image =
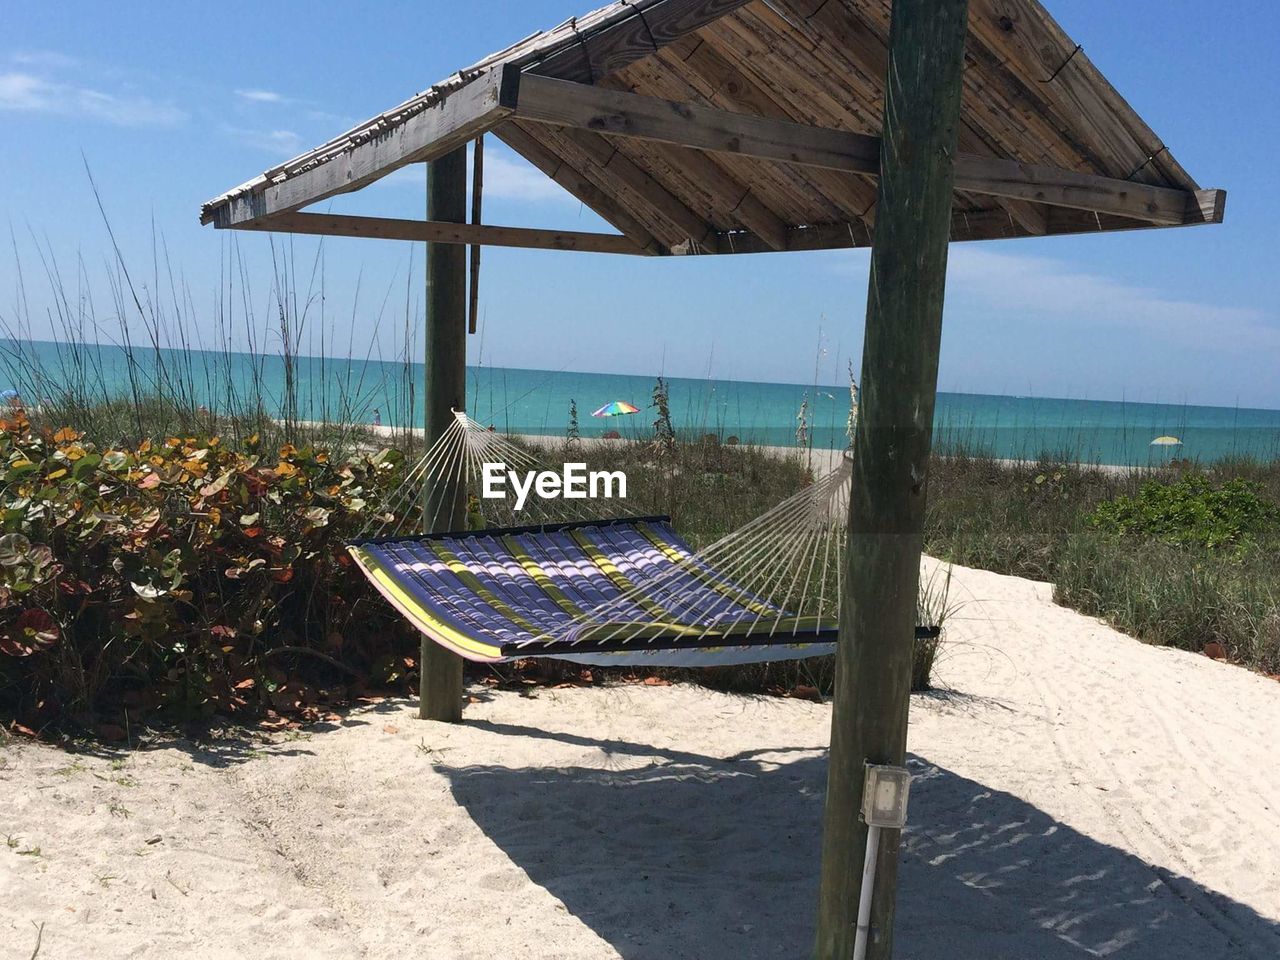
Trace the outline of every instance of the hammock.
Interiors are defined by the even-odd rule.
[[[848,502],[849,462],[845,460],[839,469],[703,551],[695,552],[676,534],[666,516],[540,523],[425,535],[381,534],[381,529],[351,542],[347,548],[363,573],[394,607],[431,640],[472,661],[497,662],[536,656],[607,665],[702,666],[805,658],[834,652],[837,635],[840,559]],[[533,455],[458,415],[453,426],[406,479],[406,484],[475,477],[480,463],[493,458],[524,465]],[[921,627],[917,637],[937,636],[937,628]],[[413,492],[400,500],[418,501]]]

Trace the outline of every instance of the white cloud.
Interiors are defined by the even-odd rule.
[[[298,133],[286,129],[260,130],[224,126],[222,131],[240,142],[255,149],[286,157],[296,156],[303,151],[303,139]]]
[[[1046,257],[1007,254],[971,245],[955,245],[949,253],[948,300],[977,298],[999,313],[1068,319],[1078,326],[1135,329],[1164,341],[1176,341],[1202,348],[1220,345],[1236,350],[1241,343],[1280,349],[1280,324],[1259,310],[1198,302],[1171,297],[1159,291],[1086,270],[1066,262]]]
[[[279,93],[273,91],[257,89],[236,89],[236,95],[247,101],[258,103],[282,103],[286,101],[285,97]]]
[[[43,98],[45,84],[32,75],[22,73],[11,72],[0,74],[0,107],[8,109],[19,109],[34,110],[44,107]]]
[[[29,67],[41,67],[51,69],[68,69],[78,65],[79,61],[74,57],[53,51],[35,50],[14,52],[10,56],[10,60],[14,63]]]
[[[1241,343],[1280,349],[1280,319],[1258,310],[1175,298],[1159,291],[1088,270],[1063,260],[1041,256],[1004,253],[978,243],[952,244],[948,255],[947,308],[994,317],[1054,318],[1074,328],[1095,328],[1138,331],[1162,342],[1177,342],[1203,348],[1237,349]],[[829,252],[835,272],[865,281],[869,272],[868,250],[852,252]]]
[[[115,94],[80,86],[49,81],[26,72],[11,71],[0,74],[0,110],[87,117],[124,127],[177,126],[187,119],[186,113],[171,104],[157,102],[147,97]]]
[[[484,157],[484,191],[486,196],[516,201],[539,203],[544,202],[570,202],[576,204],[577,200],[550,178],[517,155],[486,149]]]

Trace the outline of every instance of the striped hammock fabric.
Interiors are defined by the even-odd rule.
[[[406,537],[376,538],[350,543],[349,550],[369,580],[396,609],[432,640],[472,661],[498,662],[538,655],[586,663],[700,666],[800,658],[834,652],[837,626],[833,620],[793,615],[727,579],[699,558],[676,534],[664,516]]]

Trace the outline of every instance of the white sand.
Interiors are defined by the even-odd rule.
[[[0,855],[0,955],[29,958],[43,923],[40,958],[490,958],[795,958],[807,956],[812,928],[830,707],[796,700],[728,696],[693,687],[628,686],[493,694],[480,688],[462,727],[421,723],[402,701],[354,712],[340,727],[267,742],[169,743],[112,758],[69,754],[41,745],[11,744],[0,752],[0,832],[12,838]],[[940,674],[951,694],[914,697],[910,740],[916,779],[901,877],[899,958],[1272,958],[1280,956],[1280,684],[1200,656],[1150,648],[1050,602],[1047,585],[959,569],[956,590],[968,603],[953,623]]]

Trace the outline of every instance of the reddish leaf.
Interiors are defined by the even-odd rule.
[[[16,657],[25,657],[49,648],[58,640],[60,632],[56,621],[42,610],[31,609],[22,612],[14,623],[0,629],[0,652]]]

